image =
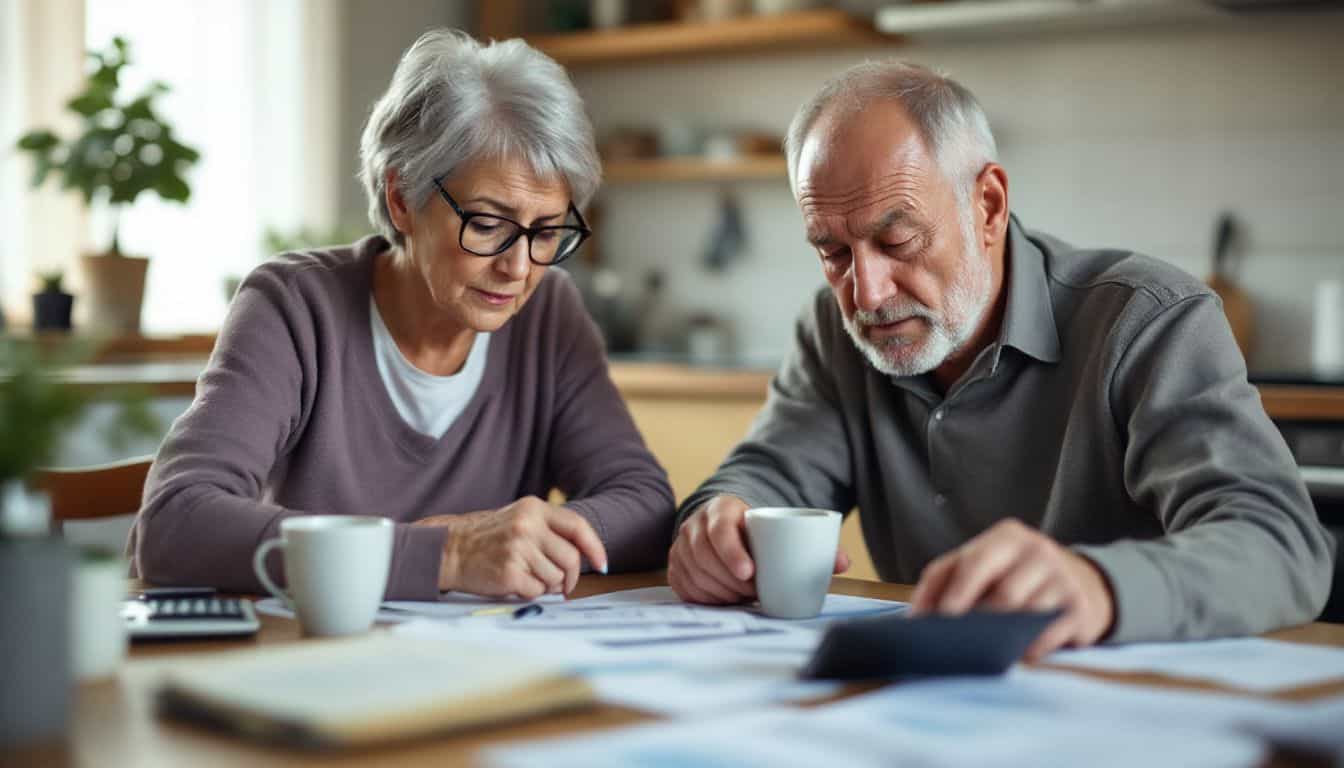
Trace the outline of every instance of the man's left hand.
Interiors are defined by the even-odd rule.
[[[1015,520],[1004,520],[952,552],[933,561],[924,570],[910,602],[913,615],[932,613],[961,614],[977,607],[999,611],[1038,611],[1063,610],[1063,615],[1050,625],[1028,650],[1025,657],[1032,662],[1065,645],[1086,646],[1094,644],[1110,630],[1114,617],[1114,600],[1104,575],[1090,560],[1062,546],[1049,537]]]

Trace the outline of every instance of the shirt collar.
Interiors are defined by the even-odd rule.
[[[1061,355],[1059,337],[1046,275],[1044,255],[1039,247],[1029,239],[1015,216],[1010,216],[1008,229],[1009,238],[1006,256],[1008,264],[1008,295],[999,342],[1000,346],[1010,346],[1042,362],[1054,363],[1059,361]]]

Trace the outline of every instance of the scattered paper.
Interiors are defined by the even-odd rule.
[[[1150,672],[1176,677],[1202,680],[1253,691],[1268,691],[1293,688],[1336,680],[1344,681],[1344,649],[1254,638],[1238,638],[1191,642],[1134,644],[1059,651],[1047,657],[1048,663],[1102,670],[1132,672]]]
[[[902,603],[829,594],[821,616],[808,622],[770,619],[751,606],[703,606],[683,603],[670,588],[658,587],[609,593],[546,607],[540,615],[516,619],[498,617],[486,622],[474,617],[453,622],[409,622],[395,628],[399,633],[446,637],[508,649],[560,663],[589,680],[605,702],[673,716],[697,715],[776,703],[807,700],[830,695],[840,688],[832,683],[797,680],[797,674],[820,641],[820,629],[831,620],[905,610]]]
[[[387,623],[397,623],[419,618],[447,620],[464,618],[483,612],[497,610],[506,612],[533,602],[546,605],[564,603],[564,595],[546,594],[531,602],[520,598],[503,600],[458,592],[442,593],[439,601],[384,601],[375,616],[375,621]],[[293,619],[295,614],[285,603],[274,597],[268,597],[254,602],[255,611],[263,614]]]
[[[1147,768],[1167,766],[1251,766],[1262,762],[1266,748],[1256,737],[1223,729],[1193,727],[1181,721],[1118,721],[1102,707],[1078,705],[1087,700],[1085,691],[1054,691],[1050,684],[1010,676],[999,678],[956,678],[898,685],[836,704],[804,710],[774,710],[706,720],[662,723],[593,735],[522,744],[490,750],[484,756],[488,764],[504,768],[624,766],[711,765],[721,768],[768,766],[836,765],[859,768],[911,764],[925,766],[1006,766],[1143,765]]]

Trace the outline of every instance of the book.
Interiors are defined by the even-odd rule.
[[[549,712],[588,706],[597,700],[589,684],[557,665],[487,648],[375,631],[360,637],[306,641],[288,645],[197,656],[167,665],[157,690],[157,708],[163,716],[199,722],[259,740],[324,749],[358,747],[518,719]]]

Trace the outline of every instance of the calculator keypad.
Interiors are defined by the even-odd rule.
[[[148,615],[151,620],[178,620],[203,618],[240,619],[244,617],[239,598],[188,598],[187,599],[143,600],[148,609]]]
[[[213,596],[209,597],[151,598],[128,599],[123,604],[122,615],[131,638],[139,639],[192,637],[201,636],[234,636],[255,634],[260,626],[250,602],[245,599]]]

